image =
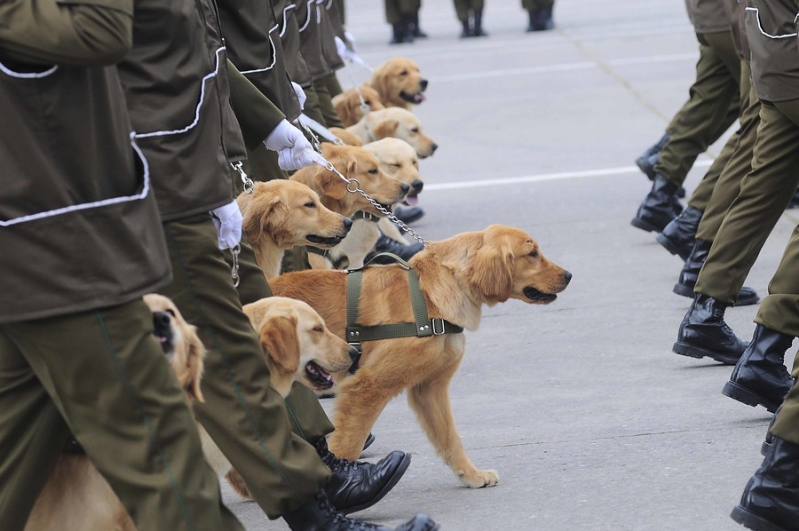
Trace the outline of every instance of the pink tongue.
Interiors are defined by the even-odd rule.
[[[416,95],[415,99],[420,103],[426,100],[426,98],[424,94],[420,93]]]
[[[414,195],[416,196],[410,196],[406,197],[405,201],[404,201],[406,205],[410,206],[414,206],[418,204],[419,202],[418,195]]]

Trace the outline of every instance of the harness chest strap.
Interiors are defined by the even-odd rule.
[[[346,338],[347,342],[360,349],[360,342],[405,337],[425,337],[437,335],[462,333],[464,328],[441,318],[429,318],[426,303],[420,288],[419,277],[409,264],[400,258],[390,253],[381,253],[375,256],[390,256],[404,269],[408,272],[410,294],[415,322],[411,323],[399,323],[365,326],[357,324],[363,271],[369,264],[360,269],[348,271],[347,298],[347,319]]]

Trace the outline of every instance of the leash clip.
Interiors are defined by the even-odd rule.
[[[252,194],[254,190],[254,183],[245,172],[243,169],[243,163],[240,161],[235,163],[236,164],[231,163],[231,165],[240,175],[241,179],[243,183],[243,191],[249,194]]]
[[[235,288],[239,287],[240,281],[240,277],[238,273],[239,268],[239,264],[238,259],[240,252],[241,248],[238,243],[236,246],[230,249],[232,256],[233,260],[233,264],[231,268],[231,276]]]

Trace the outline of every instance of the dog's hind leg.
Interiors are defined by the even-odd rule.
[[[339,388],[336,400],[335,412],[333,422],[335,428],[328,441],[330,451],[337,457],[353,461],[357,460],[362,451],[364,443],[375,422],[389,401],[400,392],[401,388],[397,389],[393,392],[377,383],[368,375],[368,368],[361,368],[356,374],[345,380]]]
[[[493,470],[478,470],[466,455],[454,421],[449,394],[449,384],[459,365],[460,359],[449,364],[431,378],[413,386],[408,391],[408,401],[431,442],[439,455],[460,479],[464,483],[471,488],[494,487],[499,481],[498,473]]]

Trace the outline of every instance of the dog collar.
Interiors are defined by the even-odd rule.
[[[361,342],[406,337],[425,337],[460,333],[464,331],[463,327],[452,323],[442,318],[429,318],[426,302],[420,288],[419,276],[406,261],[391,253],[379,253],[373,257],[361,268],[347,271],[347,316],[346,339],[349,344],[357,349],[360,356],[362,351]],[[387,256],[394,260],[397,264],[408,272],[409,286],[412,306],[414,314],[414,323],[407,322],[366,326],[357,324],[363,272],[377,256]],[[354,372],[358,367],[357,359],[349,371]]]
[[[362,211],[358,211],[353,214],[352,218],[353,220],[360,219],[377,223],[381,219],[377,216],[368,212]]]
[[[345,255],[341,255],[338,259],[334,260],[330,257],[327,250],[311,246],[306,246],[307,251],[312,254],[316,254],[324,257],[329,260],[335,269],[341,269],[347,265],[348,265],[348,259]]]

